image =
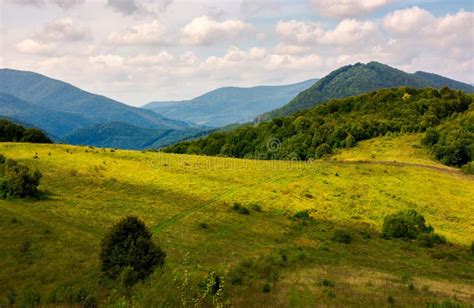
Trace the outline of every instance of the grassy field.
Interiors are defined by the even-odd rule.
[[[419,144],[419,134],[399,137],[386,137],[363,142],[355,148],[341,152],[326,160],[306,162],[263,161],[128,151],[59,145],[0,143],[0,153],[41,171],[44,176],[40,188],[46,195],[42,200],[0,200],[0,306],[13,302],[21,306],[37,302],[70,304],[89,301],[112,306],[179,306],[231,304],[244,307],[279,306],[303,307],[322,305],[349,306],[424,305],[448,300],[466,305],[474,303],[474,259],[467,248],[474,239],[474,178],[434,162]],[[102,237],[111,226],[126,215],[138,215],[152,229],[155,241],[167,252],[165,268],[156,271],[148,281],[139,284],[129,291],[122,290],[120,284],[101,277],[98,256]],[[421,248],[416,243],[398,240],[384,240],[379,235],[384,216],[403,209],[416,209],[451,244],[435,248]],[[222,296],[206,296],[202,283],[212,271],[224,279]],[[330,240],[335,229],[345,229],[352,233],[354,240],[349,245]],[[313,219],[305,223],[290,218],[300,210],[309,210]],[[250,209],[250,215],[241,215],[231,208],[237,202]]]

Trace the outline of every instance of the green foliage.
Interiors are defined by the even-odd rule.
[[[308,211],[309,210],[303,210],[305,211],[300,211],[295,213],[292,218],[294,220],[304,221],[308,221],[311,220],[311,217]]]
[[[38,170],[32,171],[26,166],[18,164],[15,160],[7,159],[2,155],[0,155],[0,198],[16,197],[23,198],[36,196],[38,193],[38,188],[41,177],[42,179],[42,175]]]
[[[129,287],[138,281],[146,279],[154,270],[158,266],[162,266],[166,255],[152,240],[152,234],[141,220],[132,216],[128,216],[116,224],[102,241],[100,255],[102,271],[109,277],[115,279],[120,279],[122,285]]]
[[[287,105],[263,115],[262,117],[267,120],[276,117],[287,116],[301,110],[312,107],[322,102],[334,99],[356,95],[384,88],[390,88],[404,86],[419,88],[425,87],[440,88],[444,86],[469,92],[473,92],[473,86],[459,82],[433,74],[421,72],[410,74],[377,62],[371,62],[366,64],[358,63],[351,65],[344,66],[332,72],[317,82],[311,87],[300,93],[290,101]],[[407,93],[404,99],[409,99],[411,93]]]
[[[305,160],[322,157],[332,153],[336,149],[354,146],[357,142],[392,133],[430,131],[425,143],[432,143],[436,140],[433,129],[442,123],[454,121],[456,124],[445,124],[452,126],[461,126],[465,132],[460,139],[454,138],[461,129],[455,128],[446,138],[443,133],[437,132],[440,136],[439,140],[448,146],[441,147],[436,156],[444,162],[457,165],[464,164],[472,158],[467,154],[473,143],[468,131],[472,125],[472,120],[463,116],[472,102],[472,97],[460,91],[454,91],[445,88],[439,91],[432,89],[395,88],[381,90],[354,97],[330,101],[288,117],[276,118],[258,125],[241,127],[229,132],[218,132],[200,139],[181,143],[162,149],[166,152],[235,157],[261,159]],[[457,153],[455,149],[463,149]]]
[[[39,129],[33,128],[25,128],[10,121],[4,119],[0,119],[0,142],[18,142],[41,143],[52,143],[51,139],[47,137],[45,133]]]
[[[245,207],[238,203],[235,203],[233,206],[233,210],[238,213],[244,215],[249,215],[250,213],[249,209]]]
[[[346,230],[338,229],[339,230],[335,230],[332,237],[332,240],[340,243],[349,244],[352,242],[353,238],[351,232],[350,232]]]
[[[252,203],[250,206],[251,209],[256,212],[262,212],[262,206],[258,203]]]
[[[470,251],[473,256],[474,254],[474,241],[472,241],[470,247]]]
[[[446,122],[434,129],[428,129],[422,141],[422,143],[431,148],[434,156],[439,160],[445,164],[460,167],[464,165],[466,166],[462,169],[467,173],[472,173],[473,168],[471,163],[474,157],[474,108],[471,107],[469,111],[459,114],[454,114],[451,120]]]
[[[423,233],[418,236],[417,240],[418,242],[421,247],[431,248],[437,246],[446,244],[447,242],[445,237],[434,233]]]
[[[382,231],[384,238],[396,238],[415,239],[422,233],[427,233],[431,231],[430,227],[425,226],[425,218],[414,210],[407,210],[405,211],[400,211],[394,214],[386,216],[384,220],[383,227],[383,231]]]

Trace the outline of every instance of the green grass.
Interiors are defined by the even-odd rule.
[[[310,162],[259,161],[128,151],[69,146],[1,143],[0,152],[44,173],[40,188],[48,197],[41,200],[0,200],[0,305],[15,297],[16,304],[29,303],[36,293],[44,305],[56,301],[62,303],[78,302],[81,294],[93,295],[101,305],[133,304],[145,307],[161,305],[174,306],[196,302],[212,304],[212,298],[201,299],[198,284],[213,270],[224,278],[224,296],[213,300],[238,306],[313,306],[321,303],[339,305],[387,305],[387,296],[393,296],[396,305],[424,305],[427,301],[440,302],[447,298],[467,304],[474,300],[474,260],[467,249],[473,239],[474,189],[473,178],[434,162],[427,153],[412,145],[420,143],[417,134],[395,138],[382,138],[360,144],[355,148],[336,155],[336,159]],[[155,240],[167,253],[166,265],[147,281],[137,285],[129,292],[122,291],[119,285],[102,277],[98,258],[101,238],[112,225],[126,215],[138,215],[153,230]],[[396,211],[413,208],[420,212],[439,234],[446,237],[450,245],[428,249],[411,242],[382,239],[379,234],[384,217]],[[353,239],[350,245],[331,240],[336,229],[351,232]],[[307,209],[313,219],[304,221],[292,219],[294,214]],[[243,215],[232,209],[236,202],[249,209],[249,215]],[[332,289],[320,285],[323,278],[334,282]],[[376,152],[376,159],[365,157],[369,147]],[[392,160],[416,164],[385,164]],[[415,292],[406,286],[413,282]]]

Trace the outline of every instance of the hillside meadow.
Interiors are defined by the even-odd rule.
[[[40,199],[0,199],[0,305],[73,304],[109,306],[217,306],[229,304],[242,307],[283,306],[297,307],[334,305],[339,306],[421,306],[439,303],[457,303],[468,306],[474,302],[474,258],[468,249],[474,239],[474,178],[435,162],[420,144],[421,134],[377,138],[360,142],[354,149],[340,150],[328,159],[303,162],[265,161],[105,149],[63,145],[44,145],[20,143],[0,143],[0,152],[44,173],[40,188],[43,193]],[[154,241],[167,252],[164,268],[158,270],[146,281],[126,290],[117,282],[108,280],[101,275],[99,261],[100,241],[113,224],[127,215],[139,216],[152,229]],[[450,244],[424,249],[414,242],[382,239],[380,232],[384,216],[405,209],[416,209],[437,232],[446,237]],[[221,278],[222,293],[212,296],[205,288],[216,274]],[[334,230],[345,230],[352,235],[352,243],[342,243],[333,238]],[[311,219],[295,219],[295,214],[308,209]],[[233,209],[236,203],[250,210],[248,216]]]

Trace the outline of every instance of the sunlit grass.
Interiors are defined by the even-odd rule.
[[[40,170],[44,175],[40,189],[48,195],[45,200],[0,200],[0,291],[17,290],[33,289],[42,294],[44,299],[61,285],[100,285],[99,297],[115,296],[101,282],[98,257],[100,241],[106,230],[115,222],[127,215],[138,215],[153,230],[155,239],[168,253],[164,273],[155,275],[147,285],[137,286],[138,301],[149,303],[155,295],[163,301],[177,300],[175,272],[190,267],[196,279],[211,270],[224,272],[245,259],[274,254],[282,249],[294,254],[300,249],[311,257],[309,263],[337,267],[371,268],[397,275],[406,271],[430,278],[461,280],[464,284],[468,278],[456,274],[474,268],[471,261],[460,260],[452,264],[441,264],[417,248],[410,253],[409,244],[374,239],[367,243],[358,239],[349,247],[326,244],[332,225],[378,232],[385,216],[399,210],[412,208],[422,213],[435,230],[463,249],[473,240],[474,187],[472,178],[457,172],[446,172],[418,166],[386,165],[377,161],[396,161],[446,168],[432,160],[424,150],[412,145],[420,143],[418,134],[397,138],[381,138],[362,143],[357,147],[335,155],[338,161],[328,160],[305,162],[262,161],[90,148],[62,145],[0,144],[0,153]],[[264,300],[260,284],[257,290],[248,290],[249,286],[229,287],[228,296],[245,305],[251,297],[257,302]],[[295,223],[288,218],[301,210],[309,210],[317,225],[295,229]],[[249,207],[253,203],[261,204],[262,212],[251,211],[250,215],[240,215],[231,209],[235,201]],[[275,304],[290,303],[290,288],[278,294],[270,293]],[[374,160],[373,164],[346,163],[345,160]],[[21,252],[20,246],[26,241],[32,242],[29,251]],[[317,253],[322,245],[330,245],[330,252]],[[246,301],[242,292],[255,292]],[[276,288],[283,288],[287,282],[285,277]],[[303,262],[297,266],[304,274],[305,267]],[[200,228],[199,223],[205,223],[209,229]],[[187,258],[191,266],[181,264]],[[417,255],[414,259],[406,258],[410,255]]]

